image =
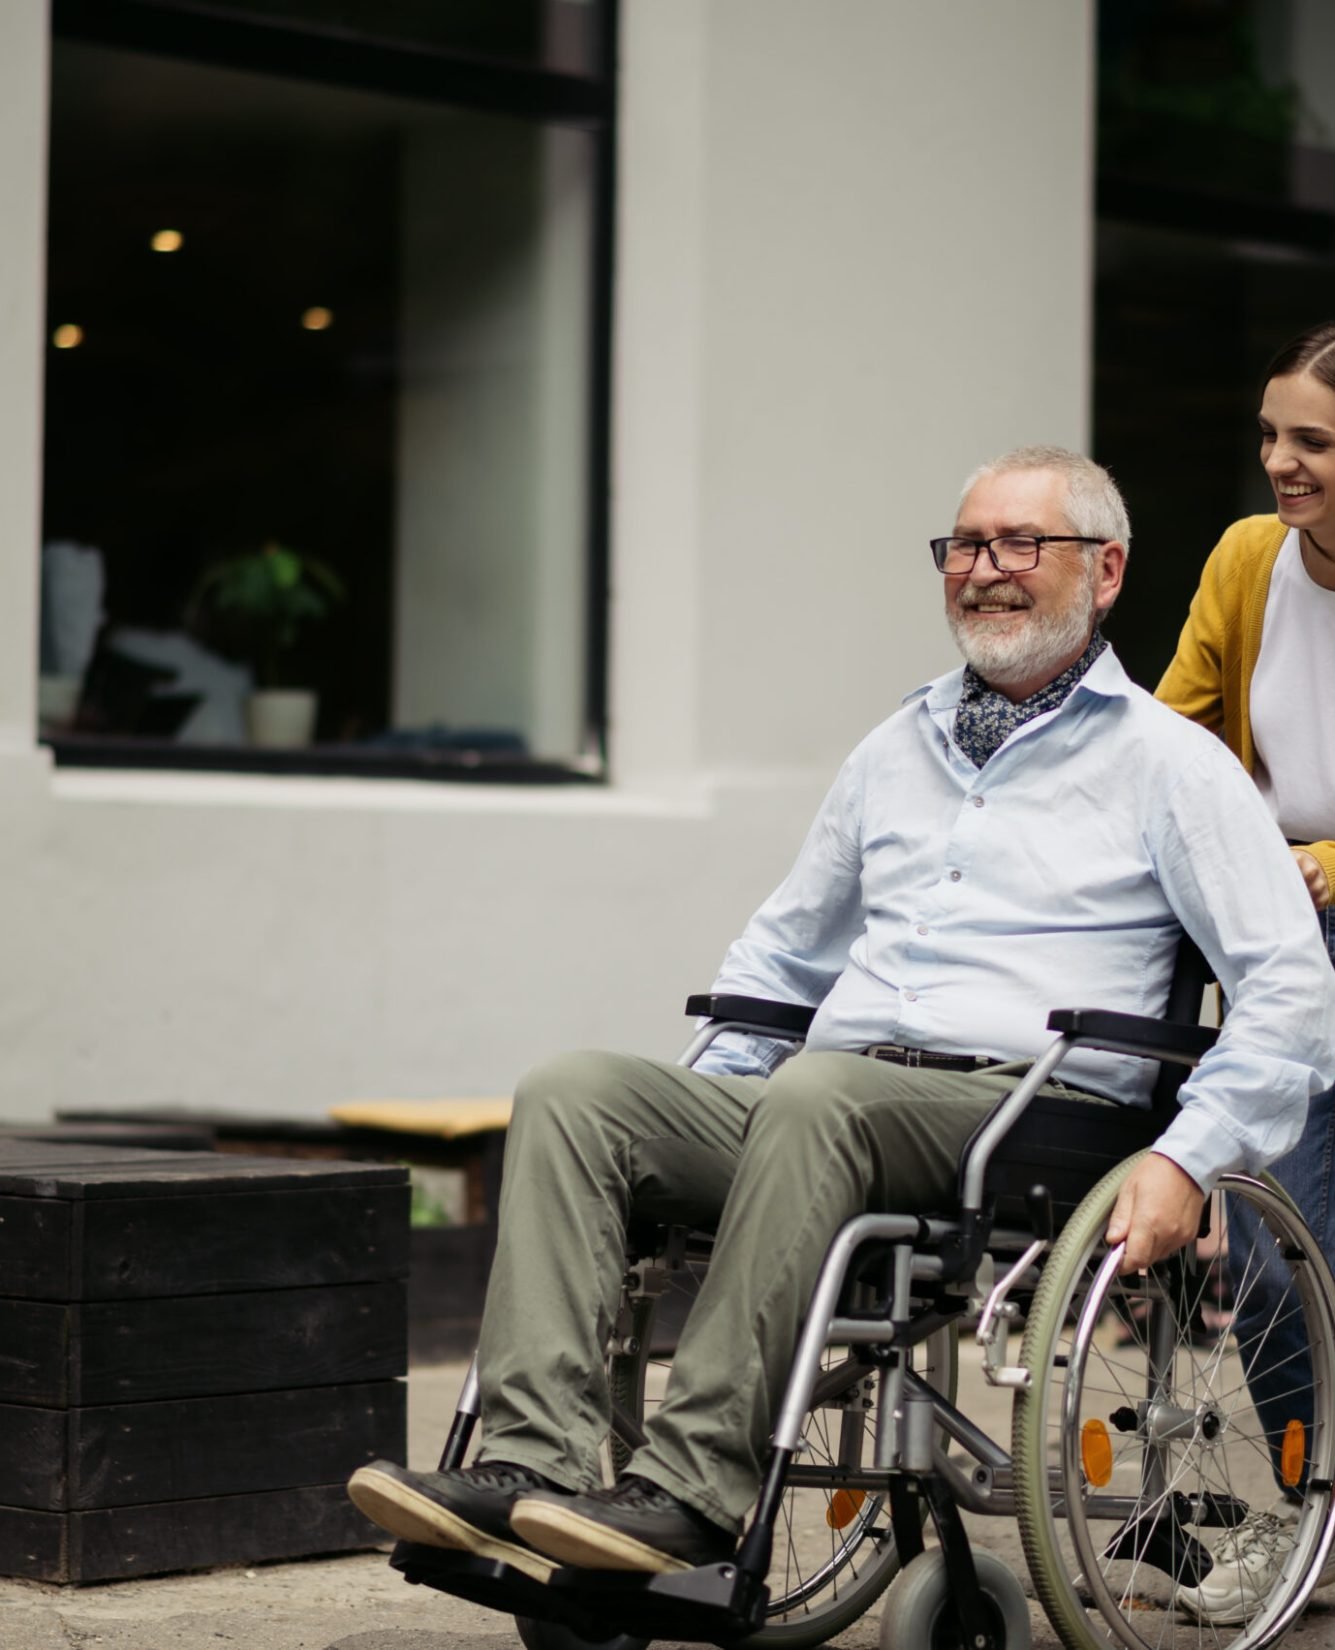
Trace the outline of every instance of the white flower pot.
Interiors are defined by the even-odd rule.
[[[250,744],[263,748],[295,748],[308,746],[312,742],[318,705],[318,696],[315,691],[304,689],[255,690],[247,699],[246,715]]]

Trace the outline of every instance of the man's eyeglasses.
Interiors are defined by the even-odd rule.
[[[1101,539],[1068,535],[1013,535],[984,540],[964,537],[935,538],[929,541],[937,569],[944,574],[965,574],[971,572],[980,553],[986,551],[998,573],[1032,570],[1038,563],[1040,551],[1044,546],[1054,544],[1075,544],[1096,545],[1106,542]]]

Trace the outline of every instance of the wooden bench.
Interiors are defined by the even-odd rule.
[[[47,1581],[79,1582],[354,1549],[376,1544],[380,1536],[346,1501],[343,1485],[354,1467],[377,1456],[404,1459],[409,1187],[402,1167],[49,1141],[13,1130],[0,1140],[0,1573]]]

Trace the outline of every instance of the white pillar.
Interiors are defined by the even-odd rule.
[[[37,658],[45,290],[46,167],[48,102],[48,18],[45,0],[16,0],[0,9],[0,218],[6,247],[0,261],[0,752],[30,749],[34,742]]]

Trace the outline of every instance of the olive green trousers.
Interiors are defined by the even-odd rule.
[[[807,1301],[830,1241],[847,1219],[868,1209],[915,1214],[953,1206],[959,1157],[979,1120],[1016,1078],[907,1068],[848,1053],[801,1052],[766,1079],[710,1076],[647,1059],[599,1052],[565,1055],[537,1067],[520,1085],[507,1145],[496,1251],[479,1344],[484,1459],[521,1463],[572,1489],[599,1484],[598,1452],[609,1428],[610,1408],[603,1365],[624,1271],[624,1230],[633,1197],[648,1185],[659,1197],[677,1188],[689,1206],[713,1185],[726,1200],[711,1265],[676,1351],[668,1392],[630,1466],[722,1526],[735,1527],[753,1500]]]

